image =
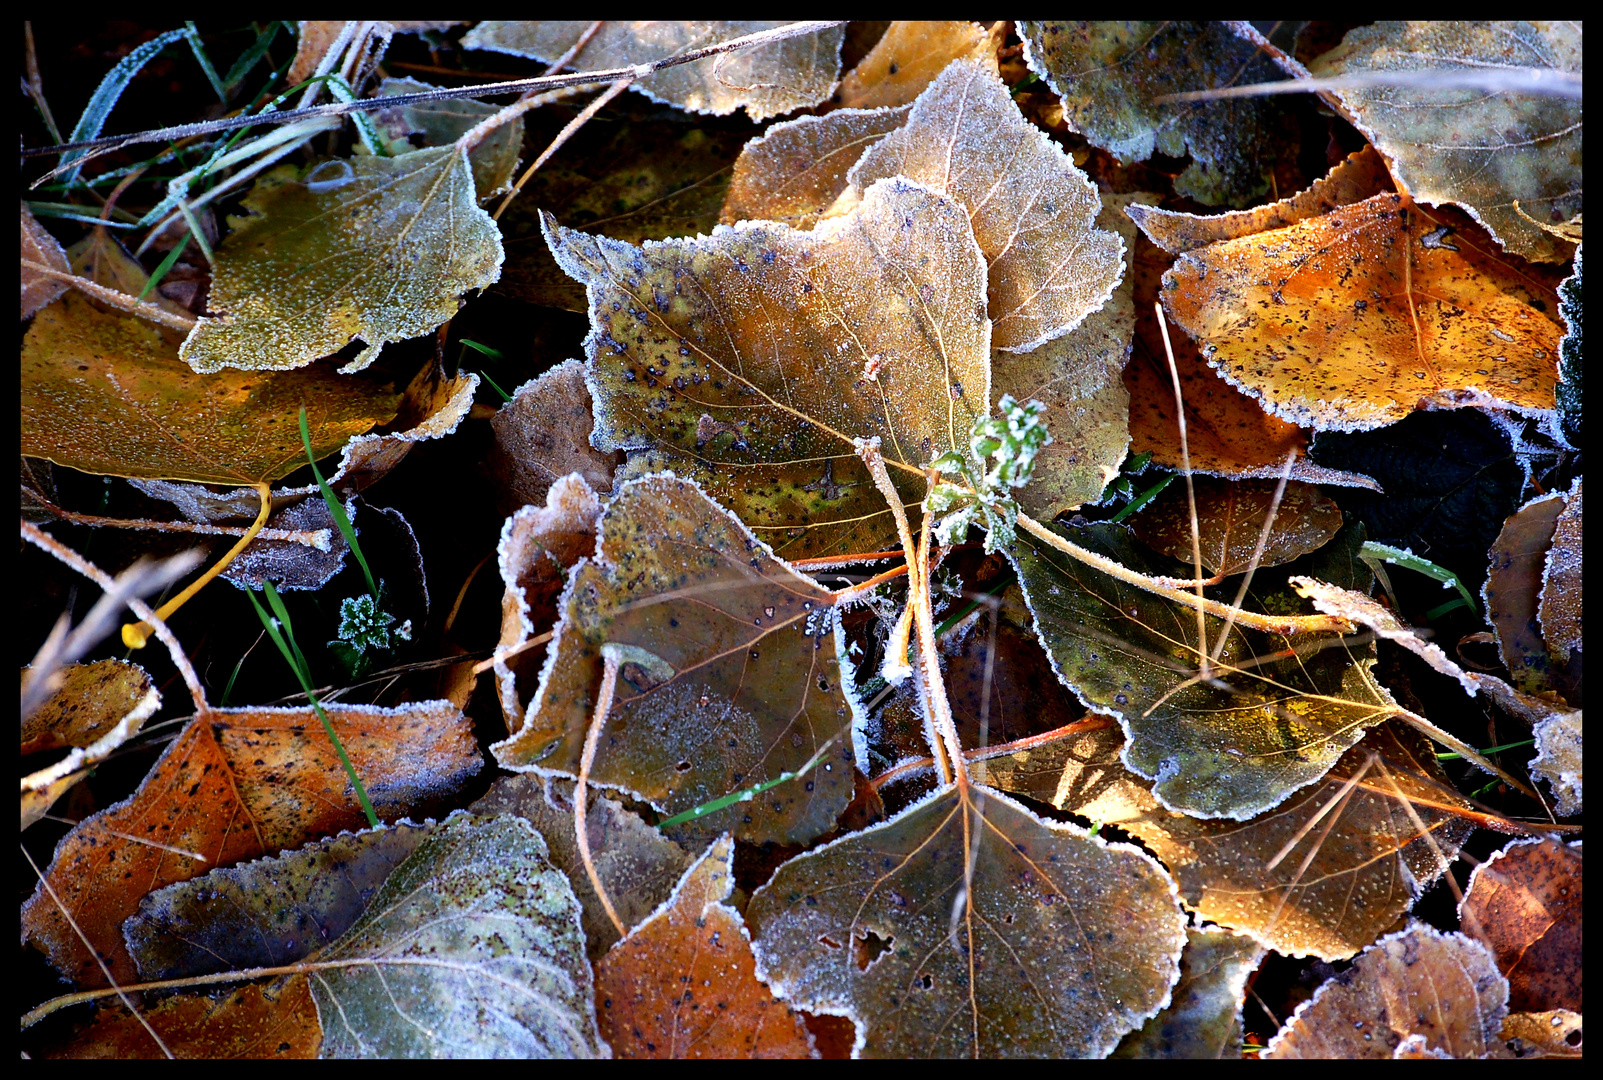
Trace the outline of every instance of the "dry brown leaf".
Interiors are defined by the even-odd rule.
[[[1508,987],[1483,944],[1461,934],[1444,934],[1422,923],[1379,940],[1359,957],[1353,967],[1323,984],[1309,1001],[1302,1003],[1261,1055],[1266,1058],[1391,1058],[1401,1046],[1405,1056],[1447,1056],[1463,1059],[1509,1056],[1499,1034],[1507,1011]]]
[[[1537,616],[1550,658],[1555,664],[1566,665],[1582,648],[1582,604],[1583,592],[1582,569],[1582,481],[1577,479],[1571,491],[1566,494],[1564,507],[1556,520],[1552,543],[1547,553],[1542,579]]]
[[[65,758],[21,778],[21,828],[25,828],[44,817],[51,805],[136,732],[159,707],[162,698],[147,673],[140,666],[112,659],[88,664],[72,664],[59,673],[60,685],[44,703],[22,721],[22,754],[69,746],[74,748]],[[30,669],[22,669],[25,681]]]
[[[1565,1009],[1582,1014],[1582,852],[1579,843],[1566,844],[1555,839],[1515,839],[1474,870],[1460,910],[1461,927],[1491,948],[1499,969],[1509,981],[1509,1009],[1522,1012]]]
[[[1170,1003],[1139,1030],[1127,1036],[1111,1056],[1117,1058],[1169,1059],[1237,1059],[1241,1058],[1242,1011],[1248,983],[1265,954],[1264,948],[1250,937],[1211,927],[1192,927],[1187,930],[1187,944],[1181,956],[1181,975],[1172,992]]]
[[[1582,1057],[1583,1024],[1581,1015],[1565,1010],[1554,1010],[1545,1012],[1512,1013],[1505,1019],[1501,1034],[1516,1058],[1550,1057],[1578,1059]]]
[[[1422,209],[1400,194],[1384,194],[1284,228],[1182,254],[1164,278],[1162,297],[1166,313],[1201,346],[1209,363],[1278,417],[1321,430],[1356,431],[1395,423],[1417,409],[1481,406],[1549,414],[1554,410],[1559,338],[1555,287],[1535,270],[1512,263],[1474,223],[1452,211]]]
[[[316,1059],[322,1040],[322,1030],[305,975],[293,975],[274,985],[252,984],[211,994],[180,994],[143,1005],[140,1013],[178,1059]],[[164,1056],[140,1021],[117,1001],[99,1009],[92,1022],[65,1043],[45,1048],[35,1056],[46,1058],[74,1058],[120,1060],[158,1059]]]
[[[1235,239],[1287,226],[1369,198],[1392,187],[1383,159],[1368,146],[1349,156],[1306,190],[1267,205],[1214,215],[1198,215],[1133,204],[1127,212],[1153,243],[1170,254],[1182,254],[1220,241]]]
[[[574,565],[583,557],[593,557],[601,502],[581,474],[573,473],[555,480],[547,492],[544,506],[526,505],[505,521],[497,548],[498,565],[504,585],[501,631],[494,667],[498,691],[509,734],[517,732],[524,722],[524,704],[516,686],[521,679],[529,692],[536,684],[546,651],[526,650],[513,657],[501,656],[555,623],[558,598]]]
[[[613,474],[621,460],[620,454],[595,450],[589,443],[593,422],[591,397],[584,378],[583,362],[567,360],[518,388],[490,421],[495,441],[488,460],[489,470],[510,503],[508,513],[520,506],[543,503],[552,484],[560,477],[577,472],[594,491],[610,493]]]
[[[892,22],[870,52],[842,79],[836,98],[845,108],[864,109],[910,104],[954,60],[969,57],[978,59],[988,54],[993,68],[997,43],[987,31],[971,21],[901,20]]]
[[[1583,792],[1582,713],[1577,711],[1552,716],[1536,724],[1534,732],[1538,753],[1530,765],[1531,776],[1547,781],[1555,798],[1554,811],[1560,815],[1568,816],[1581,813]]]
[[[602,1036],[618,1058],[702,1059],[806,1058],[815,1056],[812,1039],[801,1017],[757,980],[750,939],[739,912],[726,903],[733,888],[733,840],[727,833],[688,868],[669,899],[596,963],[597,1014]]]
[[[1310,483],[1288,482],[1260,559],[1253,559],[1278,484],[1268,480],[1230,481],[1203,477],[1194,480],[1196,517],[1203,565],[1208,573],[1222,577],[1237,575],[1254,566],[1282,565],[1320,547],[1336,535],[1342,525],[1342,510]],[[1154,549],[1188,564],[1192,557],[1192,527],[1189,501],[1184,485],[1172,484],[1151,504],[1131,520],[1135,535]]]
[[[736,160],[719,221],[729,226],[743,220],[769,220],[809,230],[848,187],[847,174],[865,150],[905,123],[911,106],[867,110],[843,109],[820,116],[805,116],[769,127],[764,134],[747,142]]]
[[[1502,658],[1515,688],[1536,695],[1553,687],[1553,676],[1560,667],[1552,662],[1538,621],[1542,580],[1558,522],[1565,505],[1563,494],[1557,492],[1531,499],[1506,520],[1489,553],[1488,575],[1482,590],[1488,623],[1492,626]]]
[[[36,221],[26,203],[22,200],[20,216],[21,258],[66,273],[71,271],[66,253],[56,239]],[[70,286],[60,279],[23,267],[21,271],[20,318],[26,319],[62,295]]]
[[[294,541],[257,538],[232,560],[220,576],[242,589],[260,589],[265,581],[272,580],[279,590],[317,590],[327,583],[345,567],[348,545],[325,501],[320,498],[304,498],[298,502],[275,512],[268,518],[268,528],[322,534],[328,538],[324,549]],[[345,504],[346,514],[355,526],[358,515],[358,500],[351,498]]]
[[[1064,335],[1105,304],[1124,272],[1121,238],[1096,226],[1100,203],[1096,188],[1061,147],[1025,119],[994,69],[972,59],[953,62],[918,98],[905,125],[871,146],[849,173],[850,187],[831,215],[858,201],[875,181],[899,176],[944,192],[968,210],[975,238],[988,263],[988,313],[993,325],[992,347],[1012,352],[1026,351]]]
[[[82,821],[60,842],[46,877],[119,981],[133,981],[136,974],[120,928],[147,892],[210,870],[283,850],[362,822],[362,811],[320,722],[312,709],[210,709],[194,719],[165,751],[134,796]],[[381,817],[392,821],[447,797],[482,766],[468,719],[446,702],[423,702],[392,709],[363,706],[330,706],[325,708]],[[45,950],[56,968],[80,986],[104,985],[104,974],[41,885],[23,908],[23,937]],[[127,837],[138,836],[167,846],[159,848]]]

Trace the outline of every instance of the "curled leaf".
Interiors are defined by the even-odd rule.
[[[87,664],[73,664],[59,674],[60,685],[36,710],[22,720],[22,754],[72,746],[71,753],[51,765],[21,778],[21,828],[25,829],[47,813],[51,805],[136,732],[159,707],[162,698],[146,671],[137,665],[115,660],[105,660]],[[22,671],[26,686],[29,669]]]
[[[1555,715],[1540,722],[1533,728],[1538,754],[1532,761],[1530,767],[1532,777],[1547,780],[1555,799],[1554,810],[1564,816],[1581,813],[1582,807],[1583,766],[1582,741],[1582,713],[1578,711]]]
[[[64,273],[71,272],[66,253],[56,239],[39,224],[23,200],[21,204],[20,220],[21,258],[26,261],[36,263]],[[70,286],[63,281],[24,266],[21,271],[21,318],[26,319],[62,295]]]
[[[1141,1028],[1124,1039],[1112,1056],[1119,1058],[1188,1059],[1239,1059],[1242,1036],[1242,1011],[1248,983],[1265,954],[1264,948],[1251,938],[1224,930],[1194,927],[1187,930],[1187,944],[1181,956],[1181,973],[1169,1004]]]
[[[550,488],[561,477],[577,472],[595,492],[609,493],[620,455],[596,451],[589,443],[593,422],[590,392],[585,384],[583,363],[569,359],[515,390],[512,398],[490,420],[495,442],[489,461],[491,472],[505,491],[512,508],[545,502]]]

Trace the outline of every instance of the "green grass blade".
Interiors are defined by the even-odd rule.
[[[269,23],[266,28],[259,31],[256,41],[242,54],[224,77],[225,90],[231,91],[250,74],[266,55],[282,26],[280,22],[275,20]]]
[[[226,105],[229,99],[225,87],[207,53],[193,21],[185,21],[185,37],[196,59],[222,104]]]
[[[146,284],[137,298],[143,300],[158,286],[160,282],[176,263],[187,246],[192,234],[186,233],[151,274]]]
[[[739,803],[750,801],[760,794],[772,788],[795,779],[810,772],[830,749],[842,737],[840,732],[824,743],[808,762],[795,771],[786,773],[753,786],[708,802],[658,823],[658,829],[668,829],[695,820]]]
[[[1171,473],[1136,497],[1127,505],[1109,519],[1112,523],[1120,523],[1138,511],[1154,499],[1176,478],[1178,474]]]
[[[293,661],[306,680],[311,681],[311,668],[297,644],[294,636],[292,624],[286,608],[272,581],[264,581],[263,589],[269,604],[281,627],[282,634],[286,637],[293,652]]]
[[[1478,613],[1479,609],[1474,599],[1455,573],[1409,551],[1388,545],[1370,541],[1363,544],[1358,554],[1359,558],[1367,563],[1384,562],[1421,573],[1437,581],[1455,588],[1472,613]]]
[[[94,92],[69,138],[69,142],[87,141],[98,137],[107,118],[126,88],[144,66],[170,44],[186,36],[186,30],[175,30],[164,33],[134,49],[111,69]],[[75,185],[87,151],[72,151],[62,157],[62,163],[72,166],[63,174],[66,183]]]
[[[308,423],[304,406],[299,411],[300,432],[309,463],[322,495],[336,524],[362,569],[375,604],[381,602],[379,591],[347,513],[316,465],[310,440]]]
[[[504,403],[508,403],[512,401],[512,397],[503,389],[489,376],[487,372],[481,369],[479,373],[484,380],[489,384],[502,399]]]

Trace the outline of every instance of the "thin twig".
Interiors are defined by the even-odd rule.
[[[1195,594],[1200,602],[1204,597],[1203,571],[1200,548],[1200,533],[1189,450],[1183,393],[1161,302],[1154,305],[1174,390],[1183,470],[1187,491],[1193,563],[1195,572]],[[1211,657],[1207,643],[1205,616],[1200,606],[1196,611],[1199,644],[1200,678],[1205,681],[1211,678],[1209,671]]]
[[[1514,93],[1582,100],[1582,75],[1578,72],[1533,68],[1507,68],[1499,65],[1485,70],[1465,69],[1357,72],[1333,77],[1296,79],[1163,95],[1153,98],[1155,104],[1182,103],[1284,94],[1337,92],[1371,88],[1394,87],[1417,90],[1476,90],[1488,93]]]
[[[1457,737],[1442,729],[1429,720],[1397,705],[1390,710],[1392,714],[1410,724],[1429,738],[1446,746],[1483,770],[1539,803],[1542,801],[1536,792]]]
[[[132,519],[107,517],[76,512],[55,505],[35,492],[30,492],[30,496],[55,517],[75,524],[123,529],[240,537],[250,531],[248,526],[221,525],[178,520]],[[332,529],[323,529],[304,531],[263,528],[256,535],[257,539],[297,543],[325,553],[331,551]]]
[[[57,270],[24,257],[20,261],[22,267],[52,278],[66,282],[84,293],[129,313],[186,333],[190,332],[195,327],[197,320],[169,312],[153,304],[70,273]]]
[[[620,660],[615,650],[603,647],[603,672],[594,713],[586,735],[574,796],[574,822],[576,846],[590,883],[608,917],[621,937],[627,936],[628,930],[618,915],[594,865],[589,845],[586,811],[588,781],[598,746],[600,734],[614,699]]]
[[[520,177],[503,199],[492,216],[497,221],[533,175],[568,139],[585,125],[602,108],[636,80],[631,76],[616,81],[568,123]],[[513,114],[542,101],[538,98],[511,107],[488,119],[463,136],[457,146],[465,145],[470,137],[504,114]]]
[[[1298,451],[1294,447],[1288,453],[1267,514],[1246,572],[1232,603],[1232,612],[1221,631],[1210,655],[1210,659],[1217,661],[1224,648],[1229,634],[1236,620],[1236,612],[1240,610],[1269,540]]]

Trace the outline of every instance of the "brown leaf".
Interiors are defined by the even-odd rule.
[[[1223,578],[1245,572],[1250,566],[1278,484],[1267,480],[1228,481],[1203,477],[1194,480],[1202,563],[1209,573]],[[1310,484],[1294,481],[1287,484],[1258,566],[1282,565],[1324,545],[1342,528],[1342,516],[1339,507]],[[1192,531],[1187,494],[1182,484],[1171,484],[1154,502],[1134,517],[1131,523],[1136,535],[1155,550],[1189,564],[1192,556]]]
[[[270,854],[362,822],[362,813],[330,742],[312,709],[210,709],[190,722],[132,797],[82,821],[61,841],[46,877],[119,982],[134,981],[134,966],[121,935],[121,926],[147,892],[210,870]],[[482,766],[469,721],[445,702],[424,702],[391,710],[367,706],[329,706],[326,710],[381,817],[393,820],[446,797]],[[105,976],[41,885],[23,908],[23,936],[45,951],[58,970],[81,986],[103,986]],[[112,834],[129,834],[167,845],[160,848]]]
[[[1384,194],[1275,231],[1218,243],[1180,256],[1164,279],[1162,299],[1169,316],[1198,343],[1210,364],[1280,417],[1321,430],[1354,431],[1395,423],[1417,409],[1492,406],[1530,412],[1553,412],[1560,333],[1554,289],[1531,270],[1513,265],[1473,223],[1449,211],[1420,209],[1401,194]]]
[[[1249,937],[1214,928],[1189,928],[1186,945],[1181,957],[1181,973],[1168,1005],[1136,1032],[1126,1036],[1112,1056],[1116,1058],[1169,1059],[1240,1059],[1242,1035],[1242,1011],[1248,983],[1266,953],[1262,946]]]
[[[1505,1019],[1501,1035],[1516,1058],[1549,1057],[1578,1059],[1582,1057],[1583,1024],[1581,1015],[1565,1010],[1554,1010],[1540,1013],[1512,1013]]]
[[[69,746],[75,748],[65,757],[22,778],[20,826],[23,830],[44,816],[53,804],[135,733],[160,706],[161,697],[147,673],[137,665],[115,660],[104,660],[89,664],[74,664],[57,673],[61,686],[22,722],[22,754]],[[23,668],[25,684],[30,669]]]
[[[141,1007],[141,1014],[178,1059],[316,1059],[322,1040],[322,1031],[305,975],[293,975],[274,985],[252,984],[211,994],[179,994]],[[155,1059],[164,1057],[142,1024],[119,1003],[114,1002],[99,1009],[92,1023],[63,1044],[46,1048],[36,1056],[48,1058]]]
[[[616,690],[600,736],[591,782],[631,792],[667,814],[677,814],[804,766],[832,739],[840,740],[803,775],[700,820],[709,828],[725,828],[754,841],[803,842],[830,830],[853,795],[853,709],[837,658],[836,595],[783,563],[691,481],[660,474],[625,483],[601,516],[597,558],[581,562],[570,574],[539,690],[521,730],[491,748],[505,768],[577,775],[585,736],[595,712],[606,648],[620,650]]]
[[[1522,1012],[1561,1009],[1582,1013],[1582,854],[1579,842],[1567,845],[1555,839],[1515,839],[1475,869],[1459,912],[1463,929],[1490,947],[1499,969],[1509,981],[1509,1009]]]
[[[807,116],[770,126],[764,134],[746,143],[735,163],[719,221],[729,226],[743,220],[766,220],[810,230],[848,187],[847,173],[867,149],[907,122],[910,106],[893,108],[837,110],[820,116]]]
[[[1552,662],[1538,621],[1541,589],[1548,556],[1565,502],[1561,492],[1531,499],[1506,520],[1489,553],[1488,577],[1482,590],[1488,620],[1496,636],[1499,651],[1515,688],[1535,695],[1553,687],[1553,677],[1560,668]]]
[[[1550,658],[1555,664],[1564,665],[1580,652],[1582,643],[1582,481],[1577,479],[1571,491],[1566,495],[1564,507],[1556,520],[1552,543],[1545,560],[1537,615]]]
[[[1555,798],[1554,810],[1560,815],[1567,816],[1580,813],[1582,809],[1583,765],[1582,742],[1582,715],[1580,709],[1573,712],[1554,715],[1536,724],[1533,731],[1538,752],[1530,765],[1531,777],[1547,780]]]
[[[997,43],[985,29],[969,21],[913,20],[892,22],[870,52],[842,79],[836,98],[842,106],[851,109],[868,109],[909,104],[956,59],[970,57],[978,59],[988,54],[993,67]]]
[[[391,136],[421,135],[424,148],[450,145],[479,123],[498,112],[501,106],[470,99],[455,98],[415,104],[377,112],[373,119]],[[490,131],[468,154],[477,199],[481,202],[510,188],[516,173],[523,136],[524,118],[518,117]],[[412,78],[385,78],[378,88],[376,96],[391,96],[426,92],[441,88]]]
[[[567,574],[581,558],[594,557],[597,523],[601,513],[601,502],[582,476],[575,473],[557,479],[547,492],[544,506],[525,506],[505,521],[497,549],[498,564],[504,585],[500,642],[494,666],[498,691],[510,735],[523,725],[524,705],[516,684],[523,679],[526,689],[535,687],[544,653],[528,650],[506,659],[499,654],[516,648],[555,623],[558,597],[567,581]]]
[[[691,856],[636,814],[592,788],[588,790],[586,824],[593,863],[620,919],[629,927],[635,927],[670,897],[677,881],[692,861]],[[513,814],[527,820],[546,840],[550,862],[569,877],[582,909],[581,918],[590,959],[597,962],[618,939],[617,932],[595,892],[579,856],[574,827],[573,782],[556,778],[522,774],[498,778],[487,793],[469,807],[471,812],[484,815]]]
[[[328,537],[326,550],[295,541],[256,539],[230,562],[221,576],[239,588],[260,589],[265,581],[272,580],[279,590],[314,590],[322,588],[345,566],[349,546],[322,497],[309,497],[270,515],[267,527],[289,531],[324,532]],[[346,504],[347,514],[356,528],[357,501],[353,499]]]
[[[22,200],[20,215],[21,258],[66,273],[71,271],[66,253],[56,239],[38,223],[30,211],[26,202]],[[62,295],[70,286],[65,282],[23,266],[21,274],[20,318],[26,319]]]
[[[1151,242],[1169,254],[1182,254],[1220,241],[1240,238],[1288,226],[1369,198],[1392,187],[1384,160],[1368,146],[1349,156],[1305,190],[1278,201],[1253,208],[1213,215],[1197,215],[1136,204],[1126,211]]]
[[[558,478],[577,472],[594,491],[605,494],[612,490],[612,476],[621,460],[620,454],[597,451],[589,444],[593,421],[591,395],[585,383],[583,362],[567,360],[516,389],[512,400],[501,407],[490,422],[495,441],[488,460],[489,470],[510,501],[509,512],[523,505],[539,505],[546,501],[549,489]]]
[[[688,868],[672,894],[653,915],[613,946],[596,965],[596,1002],[601,1033],[617,1057],[677,1059],[722,1058],[802,1058],[815,1056],[812,1039],[800,1016],[773,995],[755,976],[750,940],[739,912],[725,903],[733,888],[733,841],[727,833]]]
[[[976,60],[957,60],[919,96],[905,125],[868,148],[849,174],[850,188],[843,205],[860,198],[876,180],[900,176],[948,194],[968,211],[975,238],[988,263],[988,312],[993,325],[992,346],[1010,352],[1026,351],[1064,335],[1105,304],[1124,272],[1120,237],[1097,227],[1095,219],[1101,207],[1096,189],[1058,144],[1025,120],[994,69]]]
[[[1483,945],[1459,933],[1444,934],[1422,923],[1382,939],[1363,952],[1352,968],[1324,983],[1310,1000],[1302,1004],[1271,1041],[1263,1058],[1391,1058],[1400,1047],[1406,1056],[1443,1055],[1463,1059],[1508,1056],[1499,1034],[1507,1009],[1508,987]]]

